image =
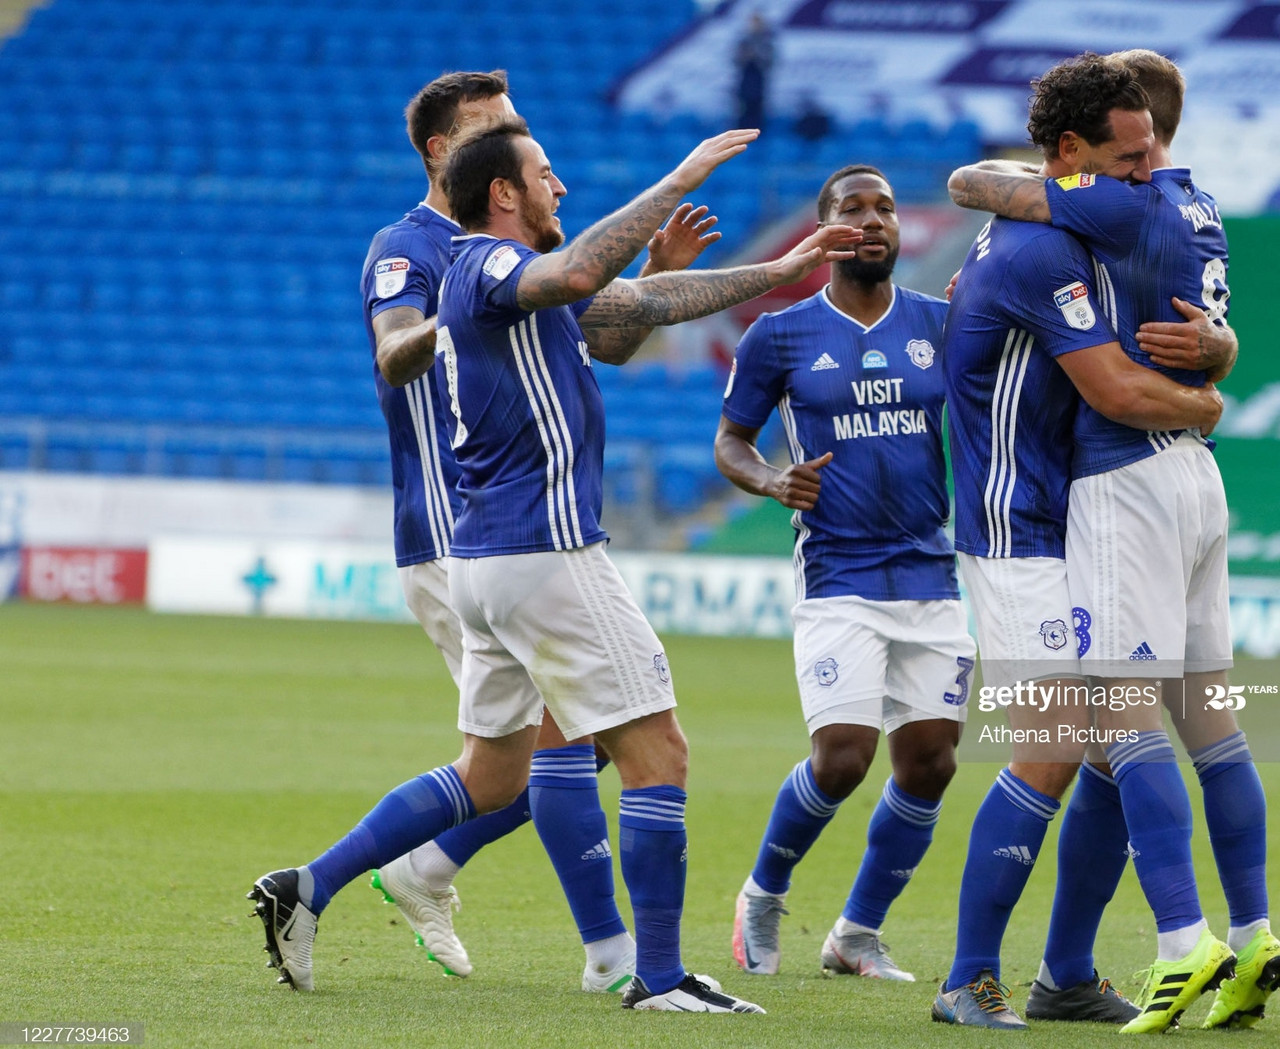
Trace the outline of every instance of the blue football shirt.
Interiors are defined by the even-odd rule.
[[[1066,353],[1116,340],[1113,329],[1096,306],[1091,258],[1076,238],[1050,226],[995,217],[980,232],[963,264],[946,321],[942,349],[956,505],[955,548],[982,557],[1064,557],[1066,513],[1073,447],[1072,428],[1079,398],[1073,385],[1054,359]]]
[[[1094,254],[1099,290],[1107,289],[1102,302],[1127,354],[1140,365],[1158,370],[1184,385],[1201,386],[1205,382],[1204,372],[1163,368],[1153,363],[1135,339],[1138,326],[1146,321],[1183,321],[1169,301],[1172,295],[1202,307],[1215,322],[1225,320],[1229,295],[1227,242],[1216,202],[1195,185],[1187,168],[1154,170],[1151,183],[1133,185],[1103,176],[1081,175],[1046,182],[1053,224],[1080,237]],[[1076,453],[1075,476],[1085,476],[1121,467],[1155,454],[1172,443],[1179,433],[1141,431],[1113,422],[1082,402],[1075,428]]]
[[[762,315],[746,332],[737,348],[722,411],[729,420],[750,428],[761,428],[776,406],[783,424],[793,462],[804,462],[831,451],[834,459],[820,471],[821,489],[814,509],[793,514],[798,599],[854,595],[873,600],[958,598],[953,551],[943,529],[949,512],[942,441],[943,381],[939,348],[947,303],[895,286],[892,305],[883,317],[868,328],[835,307],[824,290],[781,312]]]
[[[374,358],[373,375],[390,442],[394,515],[394,542],[397,565],[403,566],[437,559],[449,553],[453,527],[460,504],[455,491],[459,471],[449,446],[448,402],[443,389],[443,370],[438,360],[422,377],[398,389],[386,383],[377,365],[373,318],[388,307],[412,306],[428,317],[436,315],[439,285],[449,262],[450,238],[461,231],[456,224],[424,203],[373,237],[363,268],[361,283],[365,327]]]
[[[452,444],[460,469],[459,491],[463,505],[454,532],[453,555],[475,557],[579,548],[608,538],[600,523],[605,422],[602,398],[591,365],[588,346],[577,320],[593,299],[530,313],[517,306],[517,285],[524,267],[540,254],[520,242],[480,234],[453,238],[453,262],[441,289],[438,344],[445,364],[450,398]]]

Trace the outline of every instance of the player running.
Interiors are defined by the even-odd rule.
[[[780,313],[762,315],[747,332],[737,348],[716,444],[717,465],[736,486],[794,509],[797,602],[793,610],[796,675],[812,751],[788,776],[778,793],[754,866],[738,897],[733,936],[734,958],[746,973],[773,974],[780,968],[779,930],[792,873],[846,798],[863,782],[884,728],[894,768],[868,825],[866,851],[844,908],[821,947],[821,963],[828,972],[910,981],[915,977],[895,964],[880,936],[889,907],[904,889],[930,844],[943,792],[953,776],[975,651],[957,589],[954,552],[943,530],[949,513],[942,440],[943,378],[938,354],[947,302],[899,287],[890,280],[899,251],[898,219],[892,187],[877,168],[855,164],[832,173],[818,196],[818,224],[845,223],[864,233],[855,257],[836,263],[826,288]],[[786,430],[792,463],[781,470],[769,464],[755,447],[759,430],[776,408]]]

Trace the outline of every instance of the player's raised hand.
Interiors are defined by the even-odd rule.
[[[644,277],[655,273],[684,269],[694,261],[706,247],[721,238],[721,233],[712,229],[719,220],[716,216],[708,214],[709,210],[706,206],[695,206],[687,202],[680,205],[664,227],[656,232],[648,243],[649,256],[640,274]]]
[[[759,135],[758,129],[737,129],[724,132],[700,143],[676,168],[672,173],[682,191],[682,195],[697,189],[716,167],[744,151]]]
[[[828,452],[820,457],[798,464],[792,464],[778,472],[771,485],[769,494],[780,503],[788,508],[803,511],[812,509],[816,504],[821,484],[819,471],[833,460],[833,453]]]
[[[775,284],[779,285],[792,283],[801,280],[822,264],[854,257],[856,245],[862,241],[861,231],[845,225],[833,224],[820,227],[773,263]]]

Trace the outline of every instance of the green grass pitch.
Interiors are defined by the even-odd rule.
[[[259,873],[311,859],[353,824],[389,787],[456,756],[455,695],[439,658],[414,626],[155,616],[138,610],[0,605],[0,1022],[144,1022],[150,1046],[779,1046],[980,1046],[1012,1038],[930,1024],[928,1007],[953,949],[957,887],[971,818],[997,766],[963,764],[948,796],[932,850],[889,918],[885,935],[898,962],[918,975],[913,986],[820,976],[820,942],[843,904],[862,850],[866,822],[888,769],[883,757],[798,870],[783,925],[783,972],[775,978],[747,977],[734,968],[729,949],[734,897],[749,869],[776,787],[807,750],[786,642],[669,638],[668,649],[691,751],[685,962],[768,1009],[764,1018],[623,1013],[617,1000],[578,991],[583,954],[553,875],[529,826],[479,854],[458,879],[464,906],[455,923],[477,969],[467,980],[445,979],[363,879],[340,894],[322,918],[316,949],[317,994],[301,996],[275,984],[245,892]],[[1097,957],[1125,991],[1137,990],[1132,974],[1154,958],[1154,926],[1130,869],[1104,923]],[[1040,958],[1053,882],[1054,849],[1048,845],[1005,938],[1004,974],[1020,1006]],[[1198,866],[1206,914],[1220,936],[1227,926],[1193,785]],[[1044,1046],[1091,1046],[1118,1035],[1106,1027],[1040,1024],[1024,1037]],[[1276,664],[1250,663],[1236,679],[1276,683]],[[616,828],[617,775],[601,777],[606,811]],[[1242,1038],[1252,1044],[1274,1044],[1279,1016]],[[1233,1036],[1187,1029],[1179,1036],[1203,1045]],[[1280,765],[1261,763],[1269,795],[1280,789]],[[1208,1009],[1206,998],[1187,1016],[1188,1026]]]

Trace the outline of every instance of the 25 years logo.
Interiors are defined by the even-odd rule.
[[[1246,706],[1245,689],[1244,685],[1228,686],[1216,684],[1207,686],[1205,691],[1208,698],[1204,709],[1224,710],[1241,710]]]

